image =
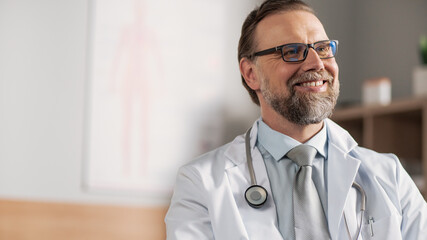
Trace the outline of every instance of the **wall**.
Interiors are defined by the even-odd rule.
[[[0,196],[8,198],[39,199],[49,199],[61,201],[94,200],[99,197],[85,194],[80,189],[81,170],[83,113],[83,101],[85,74],[85,60],[87,12],[87,1],[57,1],[41,0],[39,1],[0,1],[0,12],[0,53],[1,93],[0,148]]]
[[[168,204],[168,199],[153,197],[143,193],[136,195],[95,194],[84,191],[81,186],[83,167],[82,157],[84,117],[84,97],[86,76],[88,11],[89,0],[77,0],[73,1],[61,0],[22,0],[18,1],[0,0],[0,141],[0,198],[48,201],[118,204],[123,205],[164,206]],[[242,133],[256,117],[256,110],[249,101],[249,98],[240,83],[236,53],[236,48],[241,24],[249,9],[253,9],[254,1],[241,0],[230,1],[228,9],[229,32],[226,61],[229,66],[227,78],[231,81],[227,93],[227,98],[231,104],[224,109],[229,122],[238,122]]]
[[[420,35],[427,35],[427,1],[421,0],[413,0],[409,1],[399,0],[385,0],[373,1],[363,0],[355,7],[358,14],[357,23],[354,53],[356,57],[357,61],[356,65],[358,69],[355,75],[356,80],[360,80],[372,77],[381,76],[386,76],[392,79],[392,94],[394,98],[410,97],[412,93],[412,71],[414,67],[420,65],[421,61],[420,55],[418,49]]]
[[[337,59],[340,69],[341,92],[339,103],[360,103],[362,83],[365,79],[386,76],[392,80],[392,95],[393,99],[410,97],[412,93],[412,71],[414,67],[420,64],[420,57],[418,51],[418,42],[421,35],[427,35],[427,1],[421,0],[380,0],[372,1],[366,0],[350,1],[330,0],[320,1],[310,0],[306,2],[311,4],[324,24],[330,38],[337,38],[340,42]]]

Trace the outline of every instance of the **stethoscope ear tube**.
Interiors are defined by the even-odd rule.
[[[250,148],[250,132],[252,128],[249,128],[246,133],[245,138],[245,145],[247,162],[251,180],[251,185],[245,192],[245,198],[249,205],[254,208],[259,208],[266,202],[268,195],[268,194],[265,188],[259,185],[257,185],[257,183],[254,170],[253,165]]]
[[[361,207],[360,211],[361,211],[359,224],[358,231],[356,237],[356,239],[360,239],[359,238],[363,224],[363,219],[365,214],[366,204],[366,195],[364,190],[363,189],[358,183],[354,182],[353,181],[352,187],[353,187],[359,191],[361,195]],[[343,215],[347,232],[348,236],[350,240],[352,239],[351,236],[347,221],[347,219],[345,213],[343,213]]]
[[[361,211],[365,211],[366,207],[366,195],[364,190],[363,189],[358,183],[354,182],[353,182],[352,186],[358,190],[361,194]]]

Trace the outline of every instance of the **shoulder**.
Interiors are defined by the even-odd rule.
[[[192,169],[196,171],[203,172],[207,171],[210,169],[224,165],[225,161],[225,154],[232,143],[228,143],[208,152],[201,155],[197,157],[188,163],[181,167],[181,169]]]
[[[242,157],[241,151],[244,150],[244,141],[243,137],[239,134],[233,141],[219,147],[215,149],[197,157],[190,162],[180,168],[178,174],[184,174],[188,173],[198,178],[203,181],[218,181],[222,179],[224,174],[225,170],[236,165],[237,157]]]
[[[374,173],[382,172],[395,173],[397,172],[400,166],[400,162],[397,156],[391,153],[380,153],[370,149],[358,146],[348,153],[349,155],[361,161],[361,165],[369,169]]]
[[[410,192],[416,192],[418,191],[407,173],[404,169],[396,155],[389,153],[379,153],[373,150],[362,147],[355,147],[348,155],[360,160],[359,173],[359,180],[362,185],[370,186],[366,188],[371,190],[370,195],[374,194],[378,194],[382,196],[377,198],[387,201],[394,206],[394,209],[401,213],[402,211],[400,204],[404,191],[410,190]],[[409,183],[407,184],[401,184],[403,183]]]

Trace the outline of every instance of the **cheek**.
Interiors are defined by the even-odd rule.
[[[280,83],[279,87],[280,86],[283,87],[288,88],[288,81],[296,75],[298,75],[298,68],[293,66],[288,66],[286,67],[285,67],[278,69],[278,74],[277,78]]]
[[[326,70],[328,71],[333,75],[334,79],[338,79],[339,72],[339,68],[335,60],[335,58],[330,59],[331,61],[326,64],[325,65]]]

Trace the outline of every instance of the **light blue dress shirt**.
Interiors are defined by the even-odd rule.
[[[261,120],[258,120],[258,127],[257,146],[261,153],[264,160],[272,191],[272,194],[276,207],[279,230],[285,240],[293,240],[294,236],[293,209],[292,197],[293,187],[293,180],[299,167],[285,156],[291,149],[298,145],[303,144],[296,140],[272,129]],[[312,146],[318,151],[313,162],[313,168],[312,177],[320,198],[326,218],[327,218],[327,166],[328,140],[326,126],[324,123],[321,131],[304,144]]]

